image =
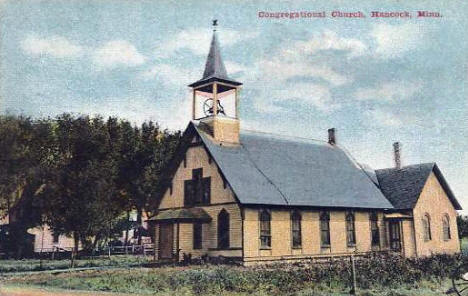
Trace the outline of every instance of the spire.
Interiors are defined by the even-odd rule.
[[[205,79],[214,77],[222,79],[229,79],[227,75],[226,69],[222,60],[220,51],[220,47],[217,36],[216,29],[217,24],[217,20],[213,20],[213,34],[211,42],[210,49],[205,66],[205,68],[202,79]]]
[[[232,80],[228,77],[226,69],[221,56],[220,47],[217,35],[216,29],[218,24],[217,20],[213,20],[213,33],[208,56],[206,62],[203,77],[199,80],[189,85],[189,86],[194,88],[207,83],[211,83],[217,81],[226,83],[230,84],[234,86],[238,86],[242,85],[242,83]],[[219,89],[218,92],[227,91],[224,89]]]

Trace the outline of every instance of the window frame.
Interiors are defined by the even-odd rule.
[[[271,214],[269,211],[265,210],[261,210],[259,213],[259,231],[260,249],[271,249]],[[265,226],[267,226],[266,229],[265,228],[264,230]],[[265,244],[263,243],[266,242]]]
[[[199,222],[194,222],[193,225],[193,248],[194,250],[198,250],[203,249],[203,224]]]
[[[53,232],[52,235],[52,242],[55,246],[55,244],[59,244],[60,239],[60,235],[57,233]]]
[[[422,216],[423,233],[423,237],[425,242],[430,241],[432,240],[431,225],[430,217],[428,213],[425,213],[423,217]]]
[[[218,249],[229,249],[230,247],[230,216],[229,212],[225,209],[224,208],[219,212],[218,217],[217,223],[218,245]],[[224,235],[221,236],[221,227],[225,231]],[[224,226],[223,224],[222,226],[220,221],[224,221]]]
[[[209,205],[211,202],[211,177],[203,177],[203,168],[192,169],[192,179],[184,180],[184,206],[188,207],[197,206]]]
[[[448,241],[452,239],[450,223],[450,218],[448,214],[444,214],[442,218],[442,229],[443,239],[444,241]]]
[[[378,214],[374,212],[372,212],[370,213],[369,214],[370,229],[371,235],[371,246],[374,247],[380,246],[380,228],[378,224]]]
[[[294,210],[291,214],[290,218],[291,222],[291,247],[294,249],[301,249],[302,247],[302,216],[300,211],[296,210]]]
[[[352,212],[347,212],[345,217],[346,225],[346,230],[347,246],[350,247],[355,247],[356,245],[356,235],[355,218],[355,214]]]
[[[321,248],[329,248],[331,247],[330,226],[330,213],[327,211],[325,211],[320,213],[319,219],[320,221],[319,225],[320,233],[320,238]],[[326,238],[326,242],[324,242],[324,234]]]

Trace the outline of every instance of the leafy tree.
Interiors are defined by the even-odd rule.
[[[109,240],[125,227],[130,227],[125,213],[136,208],[138,214],[138,224],[141,224],[143,210],[151,210],[162,169],[172,156],[180,138],[180,132],[172,133],[160,129],[158,125],[151,122],[145,123],[140,128],[112,117],[105,121],[100,117],[92,118],[85,116],[74,117],[68,114],[64,114],[54,119],[33,120],[20,116],[0,116],[0,218],[8,214],[18,223],[9,223],[13,233],[10,237],[9,245],[16,250],[19,257],[25,248],[17,246],[28,239],[26,229],[47,223],[55,233],[73,236],[76,250],[80,242],[85,249],[90,250],[95,248],[99,242]]]
[[[459,238],[461,239],[462,238],[468,237],[468,217],[465,215],[459,215],[461,214],[457,215],[457,222]]]
[[[53,153],[49,150],[52,137],[52,131],[49,119],[33,121],[26,117],[3,116],[0,120],[0,151],[2,151],[2,164],[0,168],[0,210],[3,216],[9,215],[9,235],[3,246],[10,254],[14,252],[16,257],[22,257],[25,252],[32,252],[29,240],[31,236],[27,233],[28,229],[42,224],[41,213],[41,203],[37,196],[42,189],[47,175],[48,165]]]
[[[93,246],[92,239],[101,236],[104,229],[108,229],[111,220],[118,216],[122,210],[121,200],[118,196],[115,185],[116,169],[116,162],[113,158],[115,154],[111,143],[115,134],[115,121],[111,118],[106,125],[100,117],[92,119],[86,116],[74,118],[66,114],[57,119],[56,135],[58,140],[58,160],[44,196],[46,222],[52,227],[54,232],[73,236],[76,251],[81,240],[85,249],[90,250]]]

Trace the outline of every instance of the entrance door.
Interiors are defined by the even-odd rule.
[[[159,258],[162,259],[172,259],[173,257],[173,247],[174,229],[173,224],[165,223],[164,224],[160,224],[159,241]]]
[[[400,223],[397,221],[393,221],[389,222],[389,227],[390,245],[391,249],[395,251],[400,251],[401,249],[401,244],[400,227]]]

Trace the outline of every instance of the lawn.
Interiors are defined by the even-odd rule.
[[[22,260],[0,260],[0,274],[4,273],[37,271],[48,270],[66,269],[70,268],[71,260],[50,260],[28,259]],[[150,263],[153,258],[149,256],[113,255],[110,260],[107,256],[92,257],[84,259],[75,260],[75,268],[96,267],[130,267],[141,266],[145,264]]]
[[[56,273],[34,273],[27,276],[16,274],[4,274],[2,280],[7,290],[22,289],[26,291],[30,289],[47,288],[47,294],[36,295],[74,295],[69,291],[96,291],[94,295],[99,295],[103,292],[109,292],[113,295],[129,294],[134,295],[155,295],[159,296],[174,295],[222,295],[226,296],[243,295],[289,295],[308,296],[331,295],[349,295],[350,280],[349,261],[331,261],[324,264],[295,264],[260,267],[245,267],[222,265],[171,266],[155,268],[117,268],[105,270],[91,270]],[[442,295],[450,288],[449,274],[452,267],[460,258],[445,256],[438,256],[430,259],[409,260],[398,257],[380,257],[366,258],[356,262],[357,267],[358,295],[393,296],[417,295],[421,296]]]

